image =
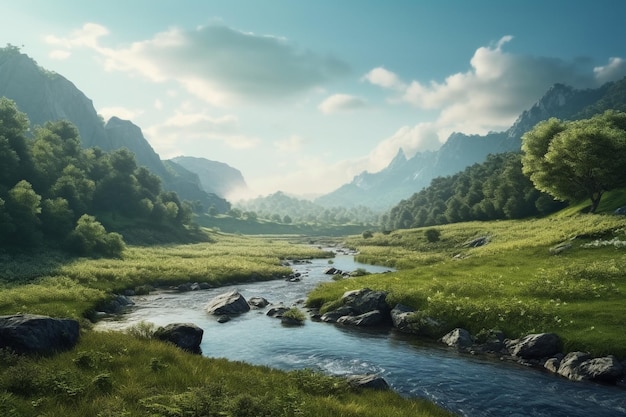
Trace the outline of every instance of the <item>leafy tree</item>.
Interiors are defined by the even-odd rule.
[[[78,219],[75,228],[68,238],[68,245],[72,251],[84,256],[96,256],[101,255],[105,256],[120,257],[125,247],[122,236],[117,233],[108,233],[102,224],[96,220],[94,216],[84,215]]]
[[[540,123],[522,137],[523,162],[523,171],[538,189],[545,192],[562,201],[568,201],[588,198],[591,202],[590,212],[595,213],[604,192],[626,185],[626,112],[607,111],[604,113],[585,120],[563,122],[553,118]]]
[[[40,222],[39,215],[41,212],[41,196],[36,193],[29,182],[21,179],[8,193],[8,199],[6,203],[8,215],[12,218],[15,229],[13,235],[13,242],[20,246],[24,246],[37,245],[43,242],[40,230]]]
[[[47,199],[42,202],[42,208],[40,217],[42,222],[42,230],[46,236],[56,240],[63,240],[72,230],[74,222],[74,213],[70,208],[68,201],[63,198],[56,198],[54,199]]]
[[[25,133],[28,131],[29,123],[28,119],[24,113],[19,112],[14,102],[6,98],[2,97],[0,100],[0,189],[3,185],[9,189],[14,186],[20,179],[28,178],[32,172],[32,164]]]

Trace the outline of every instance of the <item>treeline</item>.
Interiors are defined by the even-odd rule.
[[[33,248],[46,244],[59,246],[81,255],[119,256],[125,247],[121,234],[107,232],[96,216],[119,221],[137,221],[152,225],[167,225],[178,229],[191,221],[192,212],[188,205],[180,201],[176,193],[162,191],[160,179],[145,168],[137,166],[134,155],[125,148],[108,154],[97,148],[83,149],[77,128],[68,121],[49,122],[30,131],[27,116],[19,111],[12,100],[0,97],[0,248]]]
[[[377,225],[379,221],[379,214],[367,207],[362,206],[356,207],[335,207],[327,208],[308,200],[293,198],[280,191],[267,196],[237,203],[235,211],[231,209],[231,213],[238,214],[245,218],[251,217],[266,219],[278,223],[298,223],[332,225],[345,225],[349,224],[366,225]]]
[[[532,183],[523,173],[520,153],[504,153],[489,156],[485,162],[472,165],[461,172],[451,176],[435,178],[428,187],[415,194],[407,200],[403,200],[382,217],[383,228],[389,230],[420,227],[476,220],[516,219],[545,214],[561,209],[565,204],[556,201],[550,196],[537,190]]]

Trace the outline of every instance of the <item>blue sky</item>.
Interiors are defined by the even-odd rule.
[[[0,42],[18,45],[42,66],[65,76],[89,97],[105,120],[114,115],[137,123],[162,160],[183,154],[221,161],[241,170],[254,196],[280,190],[299,195],[329,193],[364,170],[375,172],[385,167],[401,146],[409,157],[420,151],[437,149],[453,131],[474,134],[505,130],[556,81],[585,89],[626,76],[626,2],[620,0],[428,1],[319,0],[315,1],[260,0],[124,0],[23,0],[3,5],[0,17]]]

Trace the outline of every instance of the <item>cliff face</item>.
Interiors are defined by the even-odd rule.
[[[204,191],[197,176],[179,166],[166,166],[145,138],[140,128],[131,122],[114,117],[105,125],[103,120],[97,113],[91,100],[84,95],[75,85],[62,76],[39,67],[34,60],[13,47],[0,48],[0,96],[4,96],[15,101],[20,111],[27,113],[31,126],[42,125],[48,121],[67,120],[73,123],[79,130],[83,147],[98,147],[105,151],[112,151],[125,147],[135,154],[137,165],[146,167],[161,178],[164,190],[177,192],[182,199],[200,202],[206,208],[214,206],[220,211],[227,211],[231,205],[223,199]]]
[[[112,150],[105,133],[103,120],[98,116],[91,100],[84,95],[75,85],[61,75],[47,71],[37,65],[35,61],[26,55],[13,50],[7,51],[0,50],[0,95],[14,100],[20,110],[28,115],[31,125],[42,125],[48,121],[53,121],[62,119],[71,121],[79,130],[84,148],[97,146],[104,150]]]

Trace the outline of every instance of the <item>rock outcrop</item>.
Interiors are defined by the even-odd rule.
[[[226,315],[237,315],[249,311],[250,307],[246,299],[236,290],[220,295],[210,300],[206,307],[208,313],[219,316]]]
[[[512,356],[524,359],[540,359],[550,357],[560,352],[561,346],[560,338],[555,333],[542,333],[540,334],[530,334],[520,339],[510,340],[506,346]]]
[[[0,316],[0,348],[7,348],[21,354],[48,354],[71,349],[75,346],[79,338],[79,324],[77,320],[53,318],[45,316],[26,314]]]
[[[164,327],[159,327],[154,334],[155,338],[172,343],[178,347],[186,351],[199,354],[201,353],[200,345],[202,341],[204,330],[192,323],[173,323],[167,325]]]
[[[364,388],[378,390],[386,390],[390,389],[390,387],[386,380],[383,378],[374,374],[367,374],[365,375],[352,375],[347,378],[349,385],[355,388]]]

